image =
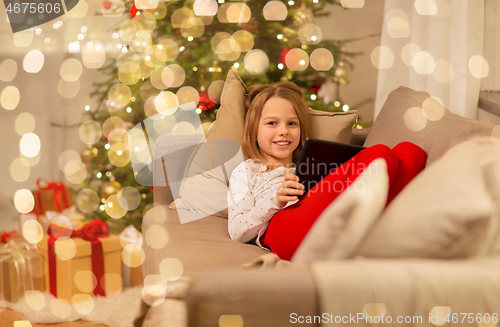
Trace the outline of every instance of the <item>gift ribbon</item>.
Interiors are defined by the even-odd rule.
[[[33,281],[34,280],[30,279],[31,284],[29,289],[26,286],[26,276],[27,272],[32,277],[31,265],[26,265],[25,254],[31,252],[31,247],[25,241],[19,244],[13,240],[9,240],[5,246],[0,249],[0,294],[6,294],[4,288],[5,283],[4,280],[4,270],[3,272],[4,261],[12,258],[15,267],[17,280],[17,289],[14,291],[17,293],[21,287],[23,290],[34,289]],[[29,266],[30,270],[31,271],[27,271],[28,266]],[[12,283],[12,280],[9,282]]]
[[[17,233],[16,230],[12,230],[11,232],[4,231],[1,236],[1,242],[3,243],[7,243],[7,240],[13,236]]]
[[[55,241],[60,237],[64,236],[75,237],[79,237],[87,241],[91,242],[91,250],[92,270],[97,280],[97,285],[94,290],[94,294],[105,296],[104,285],[104,260],[102,244],[99,238],[106,237],[109,235],[109,229],[107,224],[101,220],[93,220],[79,230],[74,231],[54,224],[50,225],[48,232],[49,237],[48,246],[50,292],[57,297],[57,275],[56,264]]]
[[[64,203],[64,207],[67,208],[69,207],[69,203],[67,198],[65,185],[62,181],[58,183],[50,182],[39,178],[36,182],[37,187],[40,191],[49,190],[54,190],[54,198],[58,211],[62,213],[61,196]],[[40,192],[37,192],[37,197],[39,205],[39,212],[42,213],[44,212],[42,207],[41,194]],[[42,180],[47,185],[44,187],[41,186]]]

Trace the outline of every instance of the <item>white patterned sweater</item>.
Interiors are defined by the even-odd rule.
[[[266,166],[255,159],[248,159],[236,167],[231,174],[229,189],[227,198],[228,202],[228,229],[231,239],[245,243],[257,237],[256,242],[260,247],[266,249],[261,244],[259,240],[266,230],[269,224],[269,220],[280,210],[297,202],[298,200],[288,202],[285,206],[281,206],[276,199],[276,192],[280,186],[286,174],[290,173],[294,174],[295,168],[291,168],[279,167],[269,172],[265,172]]]

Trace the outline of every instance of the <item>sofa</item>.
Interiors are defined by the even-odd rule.
[[[372,191],[369,199],[362,194],[340,197],[326,209],[311,229],[292,260],[285,261],[253,244],[242,244],[230,239],[227,228],[227,209],[220,206],[230,172],[217,168],[232,160],[245,160],[235,146],[217,165],[215,155],[211,157],[207,140],[229,140],[241,144],[243,104],[245,85],[234,72],[229,72],[220,100],[221,104],[216,120],[206,134],[166,134],[157,139],[154,148],[153,172],[154,178],[154,207],[144,215],[143,229],[145,260],[142,266],[145,279],[143,312],[135,325],[150,326],[287,326],[300,323],[316,326],[328,326],[336,324],[367,325],[382,323],[442,325],[448,323],[455,325],[496,326],[500,310],[500,129],[492,124],[454,115],[426,93],[400,87],[391,93],[370,129],[352,130],[353,114],[318,113],[315,137],[365,145],[384,144],[391,147],[403,141],[410,141],[422,147],[428,155],[426,168],[385,208],[384,190],[388,182],[382,177],[366,176]],[[205,163],[195,163],[204,152]],[[205,213],[202,206],[211,207]]]

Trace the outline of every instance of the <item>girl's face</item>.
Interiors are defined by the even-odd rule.
[[[293,106],[288,100],[276,97],[272,97],[264,105],[258,127],[257,136],[257,140],[262,157],[271,163],[280,163],[285,166],[293,162],[293,153],[299,144],[300,140],[300,126],[299,119]]]

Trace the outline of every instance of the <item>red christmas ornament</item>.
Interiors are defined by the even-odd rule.
[[[280,56],[280,61],[283,65],[287,66],[286,65],[285,59],[286,55],[291,48],[284,48]]]
[[[315,81],[317,82],[312,86],[311,93],[316,93],[320,90],[319,89],[323,83],[323,80],[317,80],[319,81]]]
[[[104,1],[102,5],[104,9],[109,10],[111,7],[111,3],[107,1]]]
[[[215,107],[215,103],[209,98],[207,93],[206,91],[202,91],[199,96],[199,100],[198,107],[199,108],[205,111],[205,110],[209,110],[214,108]]]
[[[129,13],[132,18],[135,18],[136,15],[138,11],[139,11],[135,5],[135,2],[131,7]]]

